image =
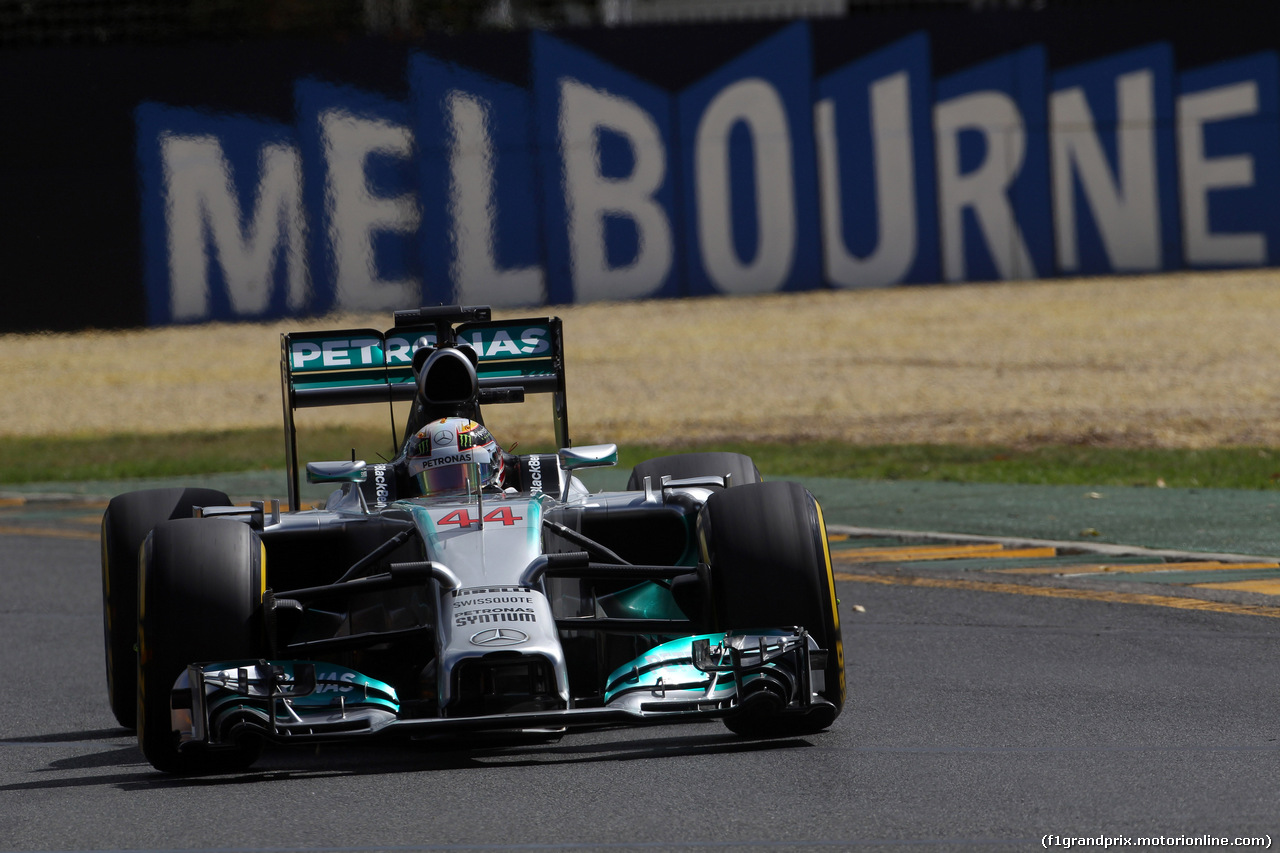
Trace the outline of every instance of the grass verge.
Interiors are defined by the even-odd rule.
[[[620,464],[626,468],[651,457],[689,450],[731,450],[750,454],[766,477],[834,477],[860,479],[1114,486],[1149,486],[1263,489],[1280,488],[1280,450],[1252,447],[1191,450],[1068,446],[1046,446],[1030,449],[990,446],[926,445],[854,446],[833,442],[783,443],[745,443],[672,449],[652,446],[621,447]],[[62,438],[0,438],[0,483],[129,479],[284,469],[284,443],[278,428],[168,435],[127,435]],[[385,451],[389,443],[388,431],[332,428],[309,430],[298,450],[302,461],[349,458],[353,448],[370,461],[379,457],[367,447]],[[520,453],[550,449],[520,446]]]

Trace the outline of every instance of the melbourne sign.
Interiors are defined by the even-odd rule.
[[[939,76],[932,71],[930,35],[921,31],[819,73],[809,23],[779,28],[694,81],[673,91],[581,46],[545,33],[530,34],[527,82],[519,85],[419,50],[406,53],[407,98],[306,76],[295,80],[293,121],[211,111],[200,104],[142,102],[134,111],[149,323],[252,319],[454,302],[508,306],[715,294],[731,294],[1276,264],[1280,257],[1280,60],[1270,50],[1179,71],[1171,44],[1155,42],[1066,67],[1051,67],[1047,47],[1034,43]]]

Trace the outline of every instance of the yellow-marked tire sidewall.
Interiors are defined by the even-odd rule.
[[[781,481],[769,481],[737,487],[711,495],[699,515],[698,536],[704,562],[709,563],[717,630],[747,630],[803,625],[828,654],[823,695],[840,713],[846,693],[843,665],[843,648],[833,575],[821,511],[813,497],[800,484]]]
[[[113,498],[102,515],[101,546],[104,654],[109,705],[118,723],[127,728],[135,727],[137,694],[136,661],[139,556],[144,539],[155,525],[170,519],[191,517],[195,506],[219,506],[230,504],[228,496],[221,491],[204,488],[173,487],[129,492]]]
[[[847,696],[847,687],[842,632],[839,610],[839,600],[836,592],[834,574],[825,522],[820,504],[815,500],[819,532],[827,584],[828,604],[834,641],[834,648],[829,650],[835,660],[829,659],[826,670],[827,686],[827,697],[842,709]],[[832,684],[833,678],[835,686],[833,691]]]
[[[248,766],[257,756],[261,745],[226,750],[178,749],[178,736],[171,721],[170,690],[188,664],[207,661],[249,659],[266,656],[262,624],[262,603],[265,589],[266,553],[260,537],[243,522],[217,518],[172,520],[157,526],[143,546],[139,602],[139,630],[137,735],[145,756],[158,770],[183,774],[234,771]]]

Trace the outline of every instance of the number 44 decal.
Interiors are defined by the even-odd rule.
[[[479,516],[472,517],[467,509],[460,509],[452,512],[439,519],[436,523],[441,526],[448,525],[456,525],[460,527],[468,527],[474,522],[479,521]],[[509,507],[502,507],[490,511],[482,517],[485,523],[500,523],[505,526],[511,526],[524,517],[516,516]]]

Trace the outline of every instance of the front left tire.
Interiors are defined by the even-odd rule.
[[[699,516],[698,531],[703,561],[710,566],[715,620],[720,630],[744,630],[802,626],[828,654],[821,697],[826,701],[803,715],[776,713],[784,696],[765,694],[753,697],[735,714],[724,719],[733,732],[758,738],[810,734],[827,728],[843,709],[846,693],[842,634],[822,511],[813,496],[798,483],[775,481],[746,485],[717,492],[708,499]]]
[[[637,464],[630,475],[627,487],[628,492],[644,489],[644,478],[649,475],[653,488],[660,488],[662,476],[669,476],[673,479],[681,479],[706,476],[728,476],[731,486],[737,486],[760,482],[762,478],[758,469],[750,457],[743,454],[723,451],[713,451],[677,454],[654,458]]]

